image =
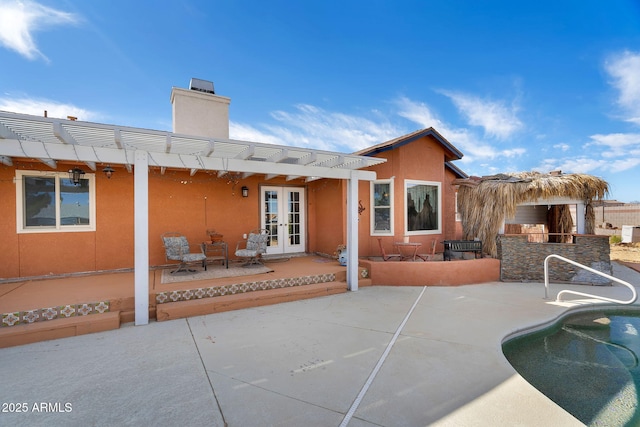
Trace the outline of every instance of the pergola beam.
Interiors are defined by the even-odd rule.
[[[276,163],[278,163],[282,161],[287,158],[288,158],[288,152],[290,152],[286,149],[283,149],[278,152],[267,158],[266,161]]]
[[[329,164],[339,164],[341,160],[335,159],[331,162],[311,166],[285,163],[277,163],[229,158],[209,157],[202,157],[186,154],[154,152],[148,155],[149,166],[184,169],[216,170],[219,178],[228,172],[283,175],[338,179],[349,179],[351,170],[347,168],[330,167]],[[67,144],[46,143],[34,141],[13,140],[9,139],[0,144],[0,155],[11,157],[27,157],[38,158],[44,163],[55,169],[55,162],[51,157],[59,161],[91,162],[128,165],[134,164],[133,151],[93,146],[74,146]],[[375,180],[375,172],[358,170],[358,174],[365,180]],[[339,156],[343,161],[345,156]]]
[[[0,139],[19,139],[18,135],[14,133],[14,132],[4,125],[0,123]]]
[[[59,139],[62,143],[73,145],[77,145],[77,141],[65,130],[60,121],[53,121],[53,133],[55,137]]]
[[[249,144],[245,149],[235,156],[236,159],[241,159],[245,160],[249,158],[254,155],[255,151],[255,144]]]

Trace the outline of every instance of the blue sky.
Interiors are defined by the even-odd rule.
[[[352,152],[431,125],[466,155],[455,164],[471,176],[533,170],[589,173],[603,178],[611,184],[611,197],[626,202],[639,201],[640,159],[640,0],[470,1],[373,1],[257,1],[235,0],[168,1],[94,0],[28,1],[0,0],[0,110],[58,117],[75,116],[82,120],[171,131],[170,87],[187,88],[192,77],[213,81],[217,94],[230,97],[231,138],[347,152]]]

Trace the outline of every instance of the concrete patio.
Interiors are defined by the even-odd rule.
[[[138,327],[126,325],[118,330],[0,349],[0,374],[5,385],[0,392],[3,403],[25,403],[26,413],[0,412],[0,425],[105,425],[276,426],[514,426],[569,426],[582,424],[523,380],[505,360],[500,347],[504,337],[528,327],[552,321],[572,307],[584,307],[594,304],[594,300],[559,303],[543,299],[544,287],[539,283],[491,283],[454,287],[364,287],[356,292],[163,322]],[[589,292],[626,299],[629,290],[619,287],[588,287]],[[639,286],[640,273],[615,263],[614,275]],[[584,286],[551,285],[552,296],[564,288],[585,290]],[[51,410],[47,412],[34,411],[34,406]]]

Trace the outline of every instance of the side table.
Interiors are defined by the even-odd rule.
[[[222,261],[223,265],[225,265],[227,269],[229,265],[228,260],[228,250],[227,243],[223,241],[218,241],[216,242],[204,242],[201,244],[202,252],[207,257],[203,262],[203,267],[205,263],[209,263],[217,261]]]

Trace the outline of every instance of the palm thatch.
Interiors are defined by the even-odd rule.
[[[505,219],[515,217],[517,205],[527,202],[542,201],[556,197],[570,198],[585,201],[585,233],[593,234],[595,221],[592,201],[603,199],[609,192],[609,184],[600,178],[585,174],[563,174],[556,172],[545,174],[534,172],[523,172],[489,176],[480,178],[474,177],[453,181],[459,186],[458,195],[458,204],[465,239],[477,238],[483,241],[483,249],[488,255],[497,256],[496,238]],[[571,219],[567,219],[568,209],[556,212],[559,218],[556,230],[570,233],[573,226]]]

